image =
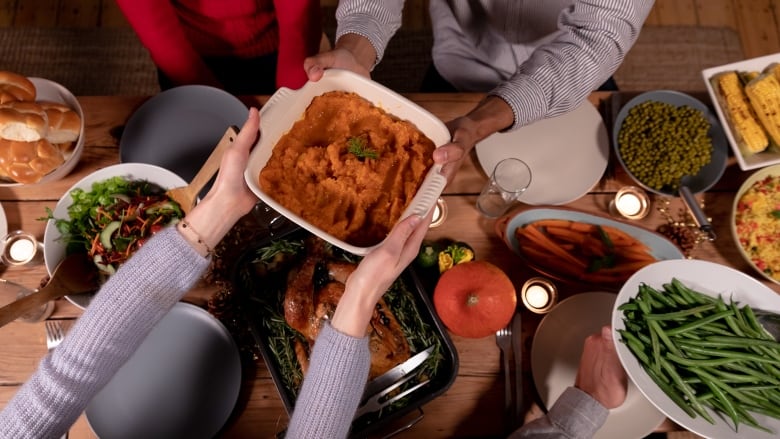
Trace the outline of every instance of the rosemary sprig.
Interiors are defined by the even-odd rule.
[[[376,159],[378,158],[378,153],[374,150],[368,147],[367,143],[365,139],[361,137],[352,137],[347,140],[348,151],[359,159],[363,160],[367,158]]]

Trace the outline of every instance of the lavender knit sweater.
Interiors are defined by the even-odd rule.
[[[93,397],[131,356],[151,330],[199,279],[209,264],[208,259],[202,257],[171,227],[155,235],[106,283],[59,347],[41,361],[38,369],[21,388],[0,414],[0,438],[9,439],[59,437],[69,429]],[[348,435],[351,422],[366,383],[370,361],[367,337],[359,339],[340,333],[327,324],[320,334],[312,354],[310,368],[297,401],[288,431],[288,438],[340,438]],[[511,437],[589,437],[603,424],[608,411],[579,390],[569,388],[556,403],[548,416],[525,426]]]

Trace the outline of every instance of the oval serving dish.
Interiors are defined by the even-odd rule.
[[[544,275],[557,280],[570,283],[592,283],[549,268],[540,264],[524,253],[522,248],[515,235],[515,230],[519,227],[541,220],[566,220],[614,227],[636,239],[649,248],[649,253],[657,260],[684,259],[682,251],[672,242],[660,234],[653,231],[599,215],[559,207],[557,208],[533,208],[511,212],[495,222],[495,230],[497,234],[513,252],[522,258],[533,269]],[[614,282],[614,286],[619,282]]]

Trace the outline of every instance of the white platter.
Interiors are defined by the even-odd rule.
[[[701,73],[712,103],[726,135],[734,155],[738,162],[740,169],[745,170],[751,170],[774,164],[780,164],[780,152],[776,151],[764,151],[747,157],[743,156],[731,130],[730,125],[726,117],[724,112],[718,104],[717,94],[711,83],[710,79],[718,73],[732,70],[741,71],[761,71],[770,64],[774,62],[780,62],[780,53],[749,59],[742,61],[704,69]]]
[[[77,188],[87,191],[91,191],[93,183],[116,176],[120,176],[133,180],[145,180],[157,184],[165,189],[185,186],[187,184],[183,179],[173,172],[158,166],[142,163],[122,163],[100,169],[86,176],[76,183],[66,191],[57,203],[53,211],[54,218],[69,219],[68,207],[74,202],[70,195],[71,191]],[[66,256],[66,243],[60,239],[61,235],[55,224],[55,220],[48,220],[45,228],[43,241],[44,251],[44,261],[48,275],[52,274],[57,265]],[[67,300],[83,310],[88,306],[94,294],[90,293],[65,296]]]
[[[674,403],[650,378],[630,351],[620,340],[620,336],[617,331],[625,328],[622,311],[617,308],[636,295],[640,284],[643,283],[660,290],[663,284],[677,278],[685,285],[701,293],[715,297],[719,294],[726,298],[732,298],[741,304],[749,304],[752,308],[776,312],[780,312],[780,296],[757,280],[741,272],[722,265],[706,261],[683,259],[657,262],[638,271],[626,282],[618,294],[612,314],[613,336],[619,357],[630,378],[643,394],[660,410],[678,424],[696,434],[713,439],[762,439],[777,438],[780,433],[780,420],[758,414],[753,414],[758,423],[774,431],[776,434],[769,434],[741,424],[738,433],[733,430],[732,426],[717,415],[712,415],[717,424],[711,424],[700,417],[692,418]]]
[[[560,302],[540,323],[534,336],[531,352],[531,366],[535,387],[548,410],[564,391],[574,383],[585,338],[591,334],[598,333],[604,325],[610,325],[611,313],[616,297],[616,293],[598,292],[575,294]],[[622,405],[611,410],[605,423],[594,436],[595,439],[609,439],[619,437],[625,439],[644,438],[663,422],[665,415],[654,407],[629,379],[626,400]]]
[[[450,134],[443,122],[421,107],[397,93],[369,79],[346,70],[328,69],[319,81],[306,83],[301,89],[295,90],[280,88],[261,109],[261,136],[250,155],[245,174],[245,179],[250,189],[266,204],[295,223],[328,242],[355,255],[365,255],[380,244],[369,247],[361,247],[349,244],[318,228],[283,206],[262,190],[259,184],[259,175],[272,155],[273,149],[280,139],[302,116],[314,97],[329,91],[340,90],[356,93],[388,113],[401,119],[410,121],[438,147],[450,141]],[[414,214],[424,216],[434,206],[446,183],[446,178],[440,174],[441,165],[434,165],[430,169],[417,193],[401,216],[400,220]]]
[[[196,306],[180,302],[155,326],[137,350],[87,406],[85,412],[87,420],[94,433],[102,439],[145,438],[214,438],[228,419],[236,403],[241,387],[241,363],[237,345],[226,328],[206,311]]]
[[[476,155],[483,170],[489,177],[498,162],[505,158],[514,157],[525,161],[531,169],[532,177],[531,184],[519,199],[523,203],[533,205],[557,205],[569,203],[583,196],[600,180],[607,166],[609,155],[609,137],[602,117],[592,103],[586,101],[571,112],[558,116],[538,121],[510,132],[493,134],[476,145]]]

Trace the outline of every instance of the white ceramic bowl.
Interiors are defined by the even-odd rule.
[[[769,275],[758,268],[740,243],[736,228],[736,216],[738,203],[747,190],[751,188],[755,183],[769,176],[780,177],[780,164],[762,168],[754,172],[744,181],[737,192],[733,201],[730,222],[731,233],[735,244],[744,260],[758,273],[764,278],[775,283],[780,284],[780,280],[773,278]]]
[[[624,314],[618,307],[637,295],[640,284],[645,284],[658,290],[663,289],[663,284],[676,278],[689,287],[703,294],[713,297],[720,295],[727,301],[731,298],[741,306],[749,305],[754,309],[759,309],[776,313],[780,311],[780,297],[775,292],[748,275],[732,268],[708,261],[685,259],[661,261],[647,266],[635,273],[623,286],[617,296],[612,313],[613,340],[620,360],[630,379],[649,401],[672,420],[687,430],[705,438],[720,439],[764,439],[777,438],[780,431],[780,419],[772,418],[768,416],[751,412],[758,423],[772,430],[772,433],[763,432],[743,424],[739,426],[739,432],[734,432],[732,423],[723,417],[711,413],[716,423],[711,424],[700,416],[692,418],[673,402],[650,377],[630,350],[621,340],[620,330],[625,329]]]
[[[61,197],[53,211],[53,217],[68,219],[68,207],[72,204],[71,191],[77,188],[90,191],[93,183],[117,176],[121,176],[127,179],[140,180],[146,180],[167,189],[184,186],[188,183],[171,171],[154,165],[138,163],[123,163],[100,169],[88,175],[75,184]],[[61,239],[61,235],[55,224],[55,220],[48,220],[45,228],[43,241],[44,251],[44,261],[48,274],[51,275],[59,262],[65,257],[66,245]],[[65,297],[75,305],[83,309],[88,305],[91,299],[91,294],[67,296]]]
[[[764,56],[710,68],[702,70],[702,77],[704,81],[712,103],[723,128],[734,155],[737,160],[739,165],[742,170],[751,170],[775,164],[780,164],[780,152],[767,150],[747,157],[743,155],[735,139],[729,123],[723,110],[720,106],[717,94],[711,82],[711,78],[717,74],[722,72],[734,70],[739,71],[761,71],[770,64],[776,62],[780,62],[780,53]]]
[[[304,113],[314,97],[329,91],[341,90],[356,93],[392,115],[412,122],[438,147],[450,141],[450,134],[443,122],[424,109],[400,95],[385,87],[364,77],[345,70],[330,69],[326,71],[322,79],[316,82],[309,82],[298,90],[280,88],[261,109],[261,137],[251,153],[245,173],[245,178],[250,189],[263,201],[275,210],[297,224],[332,244],[354,254],[364,255],[379,244],[369,247],[359,247],[345,242],[325,232],[292,212],[277,202],[259,186],[259,176],[272,154],[273,149],[280,139]],[[446,183],[446,179],[439,173],[441,165],[434,165],[428,173],[416,195],[401,216],[402,219],[412,214],[424,215],[434,206]]]
[[[36,86],[36,101],[44,101],[60,103],[66,105],[75,111],[79,116],[81,121],[80,134],[73,148],[65,154],[65,159],[64,163],[48,174],[43,177],[37,184],[49,182],[58,180],[68,175],[77,164],[83,152],[85,139],[85,120],[83,111],[79,102],[76,98],[70,91],[60,84],[50,80],[36,77],[30,77],[29,80]],[[8,182],[0,182],[0,187],[20,186],[22,183]]]

